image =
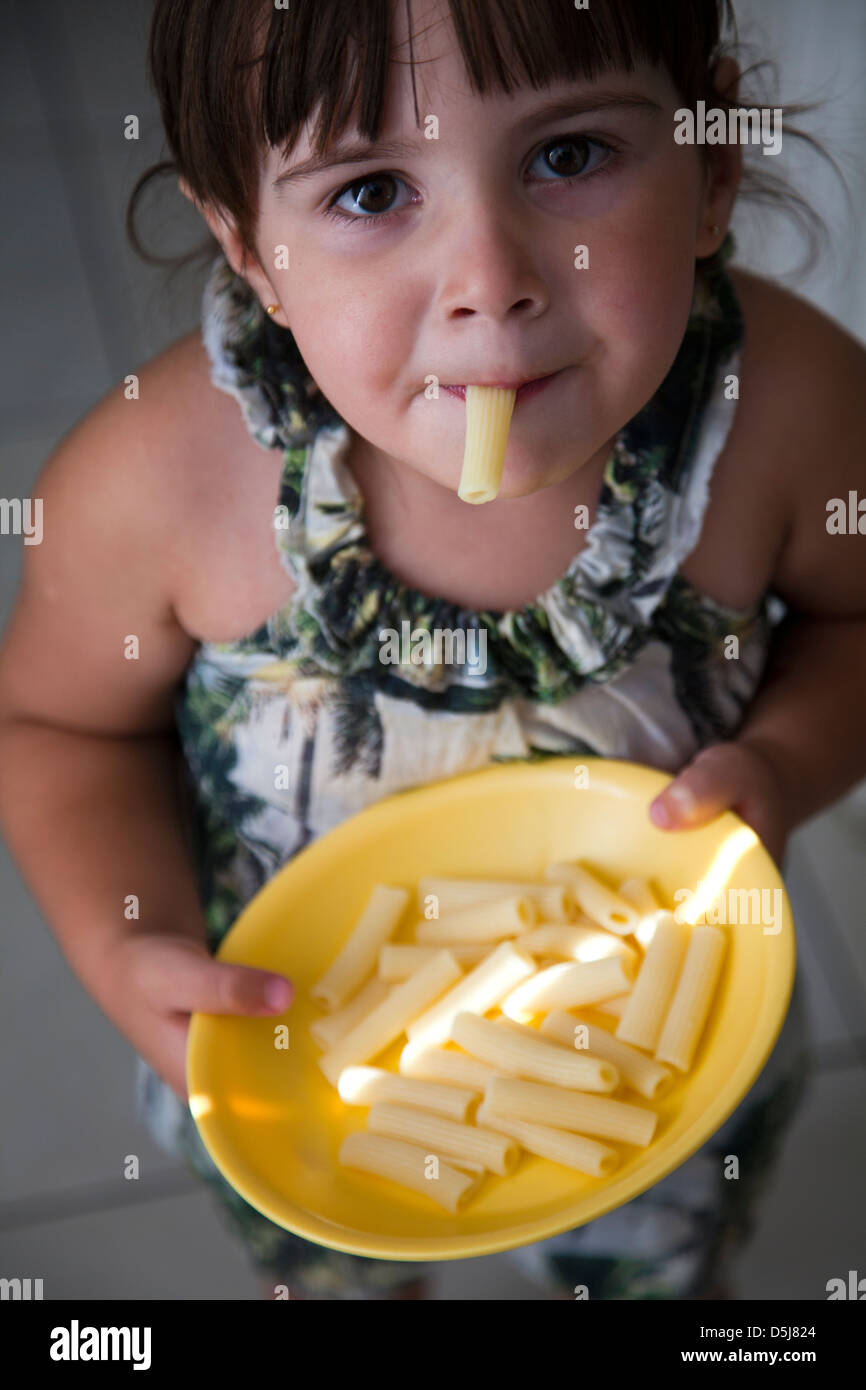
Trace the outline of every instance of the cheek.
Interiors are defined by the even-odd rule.
[[[407,309],[390,295],[355,289],[334,290],[326,295],[315,297],[289,317],[297,342],[312,375],[335,405],[340,396],[377,393],[392,386],[400,366],[410,360],[414,347]]]
[[[647,403],[666,376],[682,343],[692,298],[693,282],[687,248],[678,248],[643,238],[630,243],[621,239],[606,243],[604,251],[596,256],[590,290],[575,310],[589,327],[595,358],[594,386],[604,419],[622,424]]]

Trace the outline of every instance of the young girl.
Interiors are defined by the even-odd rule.
[[[426,1297],[431,1267],[348,1256],[294,1237],[247,1205],[211,1164],[188,1111],[183,1062],[190,1011],[282,1015],[292,997],[284,979],[210,958],[246,902],[303,846],[384,795],[504,760],[587,754],[638,760],[676,775],[651,814],[673,831],[735,808],[781,864],[789,831],[866,775],[863,541],[826,529],[827,504],[858,486],[857,445],[866,431],[866,351],[794,294],[732,267],[731,217],[744,169],[740,144],[679,143],[677,110],[736,107],[739,68],[722,50],[722,0],[621,0],[363,4],[334,0],[155,0],[150,58],[178,183],[212,229],[201,327],[138,372],[138,391],[119,386],[56,449],[40,478],[46,542],[27,550],[24,583],[0,660],[4,768],[0,796],[7,839],[79,977],[141,1055],[140,1106],[155,1138],[185,1156],[222,1199],[271,1295],[284,1282],[295,1299]],[[753,1229],[757,1202],[805,1083],[807,1044],[799,980],[782,1033],[758,1081],[724,1127],[663,1182],[589,1225],[510,1255],[555,1298],[726,1298],[728,1262]],[[516,397],[499,497],[480,507],[458,499],[467,384],[530,384]],[[380,659],[384,632],[483,632],[485,664],[393,665]],[[171,752],[176,722],[193,815],[182,824]],[[729,1154],[739,1157],[739,1180],[725,1178]]]

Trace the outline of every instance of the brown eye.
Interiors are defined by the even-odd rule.
[[[376,215],[389,211],[396,192],[396,180],[389,174],[370,176],[351,185],[344,192],[351,195],[357,207],[364,213]]]
[[[563,177],[573,176],[581,173],[588,163],[588,140],[569,137],[548,144],[543,152],[550,168],[557,174]],[[575,154],[579,146],[581,151]]]
[[[533,165],[539,172],[534,181],[550,183],[565,182],[573,180],[577,183],[587,182],[596,175],[611,171],[617,166],[618,148],[606,140],[579,135],[564,135],[548,141],[543,145],[534,158]]]

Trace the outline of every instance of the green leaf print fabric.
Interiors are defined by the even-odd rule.
[[[734,736],[763,673],[773,628],[785,607],[770,593],[745,612],[724,607],[691,586],[678,571],[700,537],[712,473],[737,409],[725,381],[739,370],[745,323],[726,264],[735,249],[730,232],[716,257],[697,264],[691,312],[676,359],[651,401],[618,432],[607,464],[596,517],[583,548],[552,588],[518,611],[473,610],[415,591],[388,572],[367,543],[363,498],[344,462],[352,432],[310,378],[290,331],[275,324],[221,254],[210,268],[203,298],[202,330],[216,387],[235,396],[251,434],[264,450],[281,449],[284,467],[274,507],[274,544],[296,587],[290,602],[255,631],[234,641],[199,646],[175,705],[194,815],[196,864],[211,952],[258,890],[305,845],[383,796],[499,762],[574,754],[626,758],[676,773],[702,746]],[[755,1199],[767,1179],[782,1132],[801,1095],[806,1071],[805,1029],[799,984],[776,1048],[753,1090],[718,1134],[662,1183],[587,1226],[507,1256],[554,1293],[585,1284],[592,1298],[690,1298],[716,1276],[721,1262],[749,1233]],[[212,1187],[255,1264],[311,1298],[383,1298],[423,1272],[421,1265],[348,1256],[302,1240],[265,1219],[224,1181],[204,1149],[188,1110],[139,1058],[138,1109],[158,1143],[188,1160]],[[404,631],[484,633],[487,660],[381,663],[381,631]],[[734,1150],[748,1171],[739,1184],[724,1180],[720,1155]],[[725,658],[725,638],[739,637],[739,660]],[[275,786],[276,764],[288,774]]]

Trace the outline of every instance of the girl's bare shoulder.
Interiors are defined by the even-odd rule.
[[[287,601],[293,585],[273,543],[273,511],[279,492],[284,457],[280,449],[265,450],[251,435],[238,399],[211,381],[212,364],[198,329],[177,341],[142,369],[141,393],[153,401],[148,451],[162,499],[159,503],[166,568],[171,577],[172,608],[183,629],[198,640],[226,641],[252,631]]]
[[[211,379],[211,362],[203,342],[200,329],[195,329],[155,356],[140,369],[141,395],[150,397],[152,407],[147,413],[148,426],[163,443],[171,462],[183,461],[187,466],[187,476],[194,475],[196,459],[201,458],[211,462],[225,456],[236,456],[239,445],[258,450],[246,427],[237,400],[214,385]]]
[[[746,454],[760,473],[765,493],[785,523],[772,581],[774,590],[796,611],[837,616],[866,609],[866,584],[851,585],[850,556],[827,529],[828,506],[833,500],[863,493],[863,442],[866,435],[866,346],[829,315],[791,290],[744,270],[729,270],[743,310],[746,328],[742,368],[742,423],[749,433]]]
[[[774,281],[738,267],[730,267],[728,272],[733,282],[744,313],[747,335],[755,340],[763,355],[768,352],[772,354],[766,365],[785,373],[804,365],[814,370],[814,348],[830,348],[835,353],[866,354],[864,346],[838,322],[803,296]]]

